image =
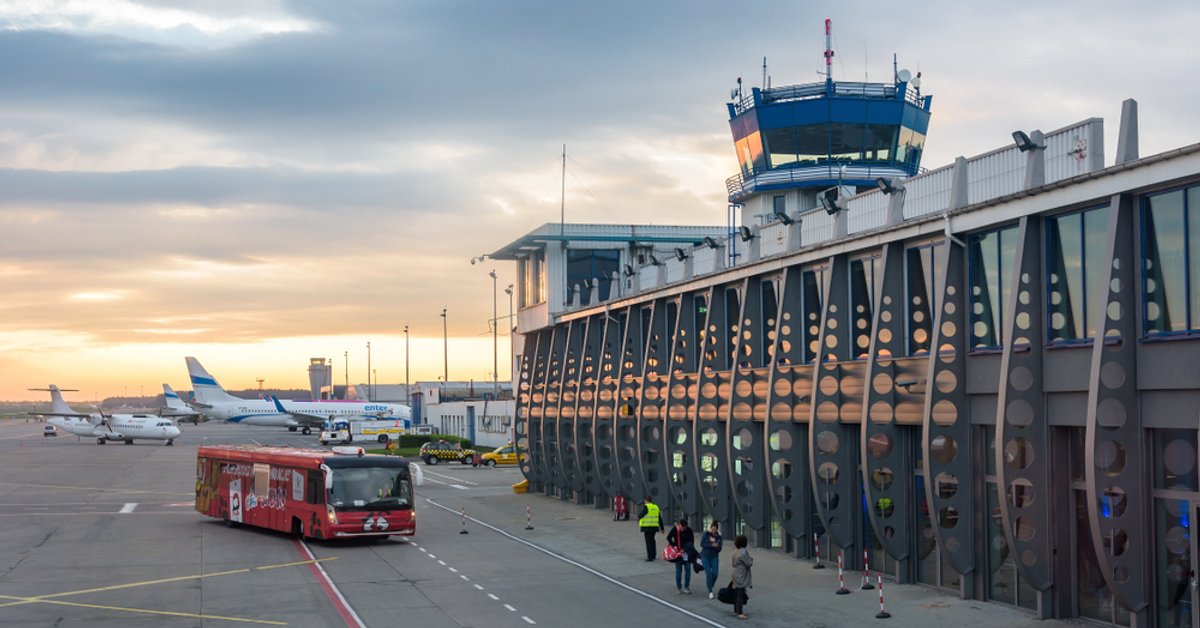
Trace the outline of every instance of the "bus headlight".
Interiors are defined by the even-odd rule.
[[[335,510],[331,506],[327,506],[327,517],[330,524],[338,524],[338,519]]]

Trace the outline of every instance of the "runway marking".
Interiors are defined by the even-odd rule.
[[[451,487],[454,488],[462,490],[469,490],[468,487],[463,486],[456,484],[450,484]]]
[[[353,609],[306,544],[302,539],[295,539],[296,543],[311,560],[309,562],[310,568],[321,580],[320,584],[333,604],[338,613],[350,628],[367,628],[365,624]]]
[[[504,530],[471,516],[466,516],[467,519],[481,526],[519,543],[557,559],[598,577],[612,584],[711,626],[718,628],[725,628],[724,625],[697,614],[650,593],[626,584],[595,569],[558,553],[516,536]],[[438,508],[459,517],[460,512],[438,503],[427,496],[425,501]],[[530,623],[534,622],[523,617]]]
[[[527,616],[522,616],[521,618],[529,624],[533,625],[537,623],[536,622]]]
[[[482,591],[484,590],[484,587],[478,584],[474,584],[474,587],[479,590]]]
[[[149,494],[172,495],[192,495],[195,493],[189,492],[176,492],[143,490],[119,489],[77,486],[66,486],[0,482],[1,486],[10,486],[32,488],[57,489],[66,490],[78,490],[102,493],[129,494]]]
[[[12,513],[0,514],[0,517],[16,517],[49,516],[71,517],[80,516],[114,516],[126,513],[113,512],[25,512],[23,513]],[[194,514],[189,511],[144,511],[130,514],[145,515],[189,515]]]
[[[516,612],[516,608],[512,606],[509,604],[504,604],[504,607],[508,610],[512,612]]]
[[[495,601],[499,601],[499,597],[494,594],[490,593],[487,593],[488,597]]]
[[[434,475],[436,476],[474,486],[478,486],[478,483],[467,480],[460,478],[427,470],[425,473],[429,475]]]
[[[12,596],[0,595],[0,598],[23,600],[31,603],[35,602],[56,605],[126,612],[141,614],[159,615],[207,620],[212,620],[271,625],[287,625],[287,622],[235,617],[172,611],[163,611],[150,609],[70,602],[58,600],[42,600],[35,598],[20,598]]]
[[[431,559],[435,559],[437,558],[435,554],[430,553],[428,554]]]
[[[136,503],[125,503],[123,507],[117,512],[120,514],[128,514],[133,512],[136,508],[138,504]]]
[[[470,578],[468,576],[464,575],[460,575],[460,578],[464,580],[469,582],[470,580]]]
[[[443,566],[446,566],[446,564],[444,561],[440,560],[438,560],[438,563]]]
[[[454,572],[452,573],[457,573],[458,571],[457,569],[452,567],[448,567],[449,571]]]

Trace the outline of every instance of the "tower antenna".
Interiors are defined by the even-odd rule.
[[[769,87],[768,82],[768,74],[767,57],[764,55],[762,68],[763,72],[763,80],[762,84],[764,90]]]
[[[832,59],[835,53],[832,49],[831,35],[832,33],[832,22],[830,18],[826,18],[825,23],[825,27],[826,49],[824,53],[826,68],[825,74],[827,82],[832,82]]]

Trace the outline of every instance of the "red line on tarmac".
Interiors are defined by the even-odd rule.
[[[313,562],[308,566],[347,627],[352,628],[366,628],[366,626],[352,609],[319,563]],[[301,554],[311,561],[316,561],[315,557],[304,542],[299,539],[293,539]]]

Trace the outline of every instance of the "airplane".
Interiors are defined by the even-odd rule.
[[[168,384],[164,383],[163,385],[164,403],[164,407],[160,410],[159,415],[163,417],[168,417],[180,422],[190,420],[197,424],[205,416],[182,400],[182,398]]]
[[[173,442],[181,433],[179,429],[171,420],[152,414],[117,414],[107,415],[102,412],[94,414],[77,412],[64,401],[61,392],[75,390],[71,389],[61,389],[52,384],[46,389],[29,389],[36,391],[47,391],[51,393],[51,411],[32,414],[48,417],[46,422],[76,436],[96,437],[98,444],[102,445],[109,441],[122,441],[126,444],[133,444],[134,440],[150,440],[165,441],[166,446],[173,446]]]
[[[211,419],[260,426],[286,427],[291,431],[299,430],[306,435],[311,434],[314,428],[319,430],[327,419],[338,418],[352,421],[366,419],[411,419],[411,410],[407,405],[378,402],[344,401],[280,401],[278,405],[271,399],[249,400],[230,395],[220,385],[194,357],[185,357],[194,394],[194,407]]]

